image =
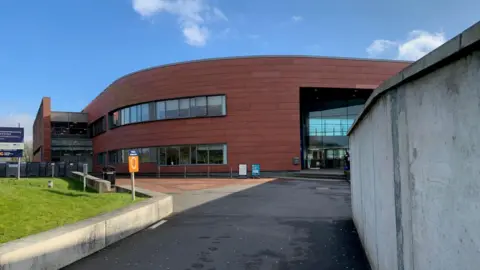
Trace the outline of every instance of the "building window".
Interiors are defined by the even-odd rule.
[[[130,108],[124,108],[122,112],[123,112],[122,117],[123,120],[124,118],[124,125],[132,123],[130,121]]]
[[[198,117],[207,116],[207,98],[205,97],[197,97],[191,99],[191,103],[193,102],[193,106],[191,105],[191,115],[194,117]]]
[[[179,114],[179,104],[178,100],[169,100],[167,101],[166,102],[166,118],[178,118]]]
[[[167,165],[178,165],[179,163],[179,147],[173,146],[171,146],[167,148]]]
[[[125,125],[125,110],[123,109],[121,110],[120,111],[120,125]]]
[[[162,120],[166,118],[166,115],[165,102],[163,101],[156,103],[156,119],[158,120]]]
[[[225,115],[226,113],[226,108],[224,100],[225,97],[223,96],[209,96],[208,99],[208,116],[218,116]]]
[[[224,145],[210,145],[209,148],[209,164],[225,164],[226,158],[225,154],[226,152],[224,148]]]
[[[197,148],[197,164],[208,164],[209,159],[208,158],[208,145],[198,145]]]
[[[106,131],[105,118],[106,117],[101,117],[101,118],[92,123],[89,127],[89,132],[91,137],[94,137],[99,135],[105,132]]]
[[[161,166],[192,165],[208,165],[227,164],[227,144],[213,144],[211,145],[185,145],[177,146],[155,147],[132,149],[127,149],[112,151],[108,152],[109,158],[108,157],[109,164],[114,164],[127,163],[129,150],[136,150],[138,154],[141,163],[155,163]]]
[[[147,163],[152,162],[151,157],[151,149],[149,148],[140,148],[142,149],[138,149],[139,159],[140,162],[143,163]]]
[[[111,116],[111,122],[110,126],[111,128],[113,127],[117,127],[121,125],[120,120],[120,115],[119,111],[114,112]]]
[[[98,153],[97,156],[97,165],[105,165],[105,153]]]
[[[115,150],[117,151],[112,151],[108,152],[108,164],[117,164],[121,163],[121,150]]]
[[[163,147],[159,147],[161,148],[158,148],[158,164],[161,165],[167,165],[166,150],[167,149]]]
[[[190,151],[191,151],[190,156],[191,160],[190,158],[190,164],[197,164],[197,147],[196,145],[192,145],[191,147],[190,145]]]
[[[173,119],[193,117],[220,116],[226,115],[226,99],[224,95],[220,95],[216,96],[204,96],[188,98],[176,99],[141,104],[128,107],[109,113],[109,127],[115,127],[134,123],[145,122],[155,120]]]
[[[184,165],[189,164],[190,164],[190,146],[180,146],[180,164]]]
[[[147,103],[139,106],[139,107],[141,110],[141,122],[150,121],[150,117],[149,104]]]
[[[122,150],[122,158],[121,163],[128,163],[128,161],[129,151],[127,149],[123,149],[125,150]]]
[[[130,107],[130,123],[136,123],[138,121],[137,116],[137,111],[138,113],[137,106],[132,106],[134,107]]]
[[[190,103],[189,99],[180,99],[179,102],[179,117],[189,117],[190,115]]]

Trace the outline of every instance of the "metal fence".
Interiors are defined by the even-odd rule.
[[[83,171],[83,164],[87,164],[84,162],[57,162],[52,165],[52,163],[44,162],[21,162],[20,165],[20,177],[52,177],[52,173],[54,177],[71,177],[73,171]],[[18,177],[18,163],[8,162],[0,162],[0,177]]]

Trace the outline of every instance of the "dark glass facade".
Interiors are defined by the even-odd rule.
[[[346,89],[325,90],[323,89],[301,89],[302,125],[303,123],[302,138],[303,169],[339,169],[344,167],[345,163],[345,156],[349,147],[347,133],[349,129],[362,109],[371,91],[366,90]]]
[[[91,169],[92,149],[92,142],[89,135],[94,130],[100,133],[100,127],[102,124],[102,119],[89,126],[87,122],[87,115],[79,113],[59,112],[52,112],[51,131],[51,162],[87,162]]]

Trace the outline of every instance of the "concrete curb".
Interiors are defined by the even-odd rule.
[[[82,221],[30,236],[0,245],[0,270],[8,270],[45,269],[43,270],[59,269],[85,257],[145,228],[173,213],[173,201],[171,196],[162,193],[146,194],[138,191],[138,195],[153,195],[152,198],[121,209]]]
[[[338,179],[320,178],[315,178],[297,177],[287,177],[283,176],[281,177],[276,177],[277,179],[288,180],[296,180],[309,181],[328,182],[346,183],[350,182],[345,179]]]
[[[104,193],[113,191],[112,190],[111,183],[108,181],[95,177],[91,175],[87,174],[86,177],[86,182],[87,186],[95,190],[99,193]],[[71,177],[73,180],[83,182],[83,178],[84,174],[81,172],[72,171],[72,177]]]

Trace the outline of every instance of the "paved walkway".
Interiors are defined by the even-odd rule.
[[[207,179],[201,178],[189,178],[185,179],[179,178],[139,178],[135,180],[136,186],[158,192],[173,194],[191,191],[209,189],[235,185],[243,185],[247,186],[265,183],[274,180],[273,178],[259,179],[235,179],[225,178],[221,179],[211,178]],[[117,179],[117,185],[131,185],[130,179]]]
[[[258,270],[262,269],[275,270],[291,269],[312,270],[326,269],[333,270],[348,269],[365,270],[370,269],[351,219],[350,200],[350,190],[347,183],[318,181],[276,180],[246,185],[228,185],[232,179],[224,182],[222,187],[192,190],[174,194],[174,198],[184,201],[182,197],[192,200],[192,193],[199,198],[188,204],[195,206],[182,210],[167,218],[165,223],[144,230],[71,265],[65,269],[84,269],[95,270],[114,269],[118,270],[127,269],[215,270]],[[184,190],[192,187],[175,180],[175,190]],[[201,188],[215,180],[202,180],[196,187]],[[147,184],[158,186],[148,181]]]

